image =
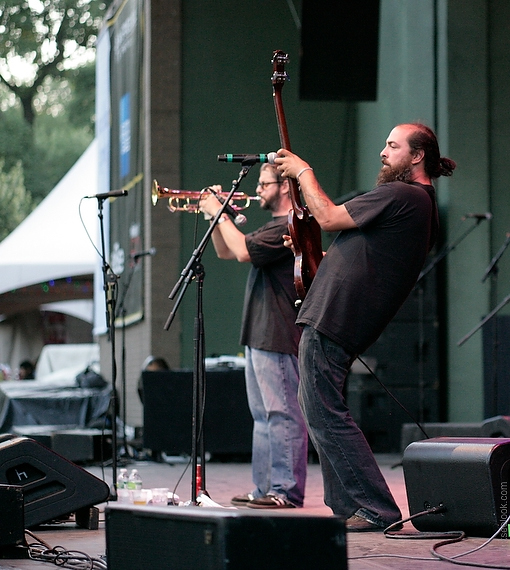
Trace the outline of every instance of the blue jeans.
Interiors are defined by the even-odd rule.
[[[309,326],[305,326],[301,339],[299,351],[300,378],[299,399],[307,424],[310,436],[319,456],[324,484],[325,502],[335,514],[347,518],[357,513],[382,527],[401,519],[401,513],[394,500],[365,437],[350,415],[343,393],[346,376],[357,355],[348,354],[341,346]],[[380,420],[387,421],[387,417]]]
[[[303,505],[307,468],[308,436],[304,420],[298,403],[297,396],[299,382],[297,358],[293,355],[265,351],[246,347],[246,382],[248,402],[254,422],[252,448],[252,478],[256,487],[252,493],[257,499],[269,493],[285,498],[299,508]]]

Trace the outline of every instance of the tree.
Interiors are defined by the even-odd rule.
[[[30,212],[32,208],[31,198],[29,194],[25,191],[22,166],[20,160],[8,171],[4,170],[5,161],[0,158],[0,203],[2,206],[0,209],[0,241],[4,239]]]
[[[21,102],[24,118],[29,125],[33,125],[35,116],[34,101],[46,78],[64,78],[68,70],[78,67],[91,54],[106,8],[106,3],[101,0],[21,0],[0,0],[0,33],[2,37],[0,44],[0,80]]]
[[[0,84],[0,159],[4,160],[4,170],[9,171],[21,160],[23,170],[25,187],[32,199],[32,207],[36,206],[51,190],[82,154],[94,137],[94,91],[93,72],[94,64],[75,71],[81,79],[79,85],[74,76],[62,82],[48,77],[35,100],[36,116],[33,127],[24,120],[20,103],[13,103],[14,96],[9,97],[4,86]],[[83,75],[89,79],[81,77],[83,70],[88,70]],[[0,210],[4,207],[0,201]]]
[[[0,131],[0,156],[5,162],[4,168],[8,171],[21,159],[25,187],[32,199],[32,208],[45,197],[86,148],[94,136],[95,68],[95,39],[106,11],[106,3],[102,0],[0,0]]]

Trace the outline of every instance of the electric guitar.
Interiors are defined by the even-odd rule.
[[[294,273],[294,283],[298,297],[302,301],[305,297],[316,273],[323,256],[321,238],[321,232],[319,224],[311,215],[306,206],[302,205],[298,183],[295,179],[289,178],[290,194],[292,208],[289,212],[288,225],[293,244],[295,256]],[[287,77],[285,70],[285,65],[288,61],[288,55],[282,51],[278,50],[273,53],[273,73],[272,78],[273,96],[281,147],[287,150],[291,150],[282,98],[282,89]]]

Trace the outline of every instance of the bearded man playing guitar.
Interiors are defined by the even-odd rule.
[[[376,188],[341,205],[335,205],[322,189],[308,163],[286,149],[279,149],[275,163],[283,177],[296,178],[308,209],[324,231],[340,231],[323,258],[298,314],[297,323],[303,326],[299,352],[300,387],[299,398],[311,438],[318,453],[324,482],[325,502],[335,514],[345,518],[347,531],[380,531],[401,520],[401,513],[381,473],[365,437],[352,418],[343,395],[345,380],[353,361],[375,342],[412,290],[438,232],[438,214],[433,180],[441,176],[450,176],[456,165],[452,160],[440,156],[436,135],[425,124],[400,124],[392,130],[380,155],[383,165],[379,174]],[[292,247],[291,237],[285,236],[285,246]]]

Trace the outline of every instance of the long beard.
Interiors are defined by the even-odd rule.
[[[395,181],[401,181],[407,183],[413,182],[413,177],[411,168],[409,164],[404,164],[398,166],[395,168],[382,167],[377,177],[376,184],[379,185]]]

